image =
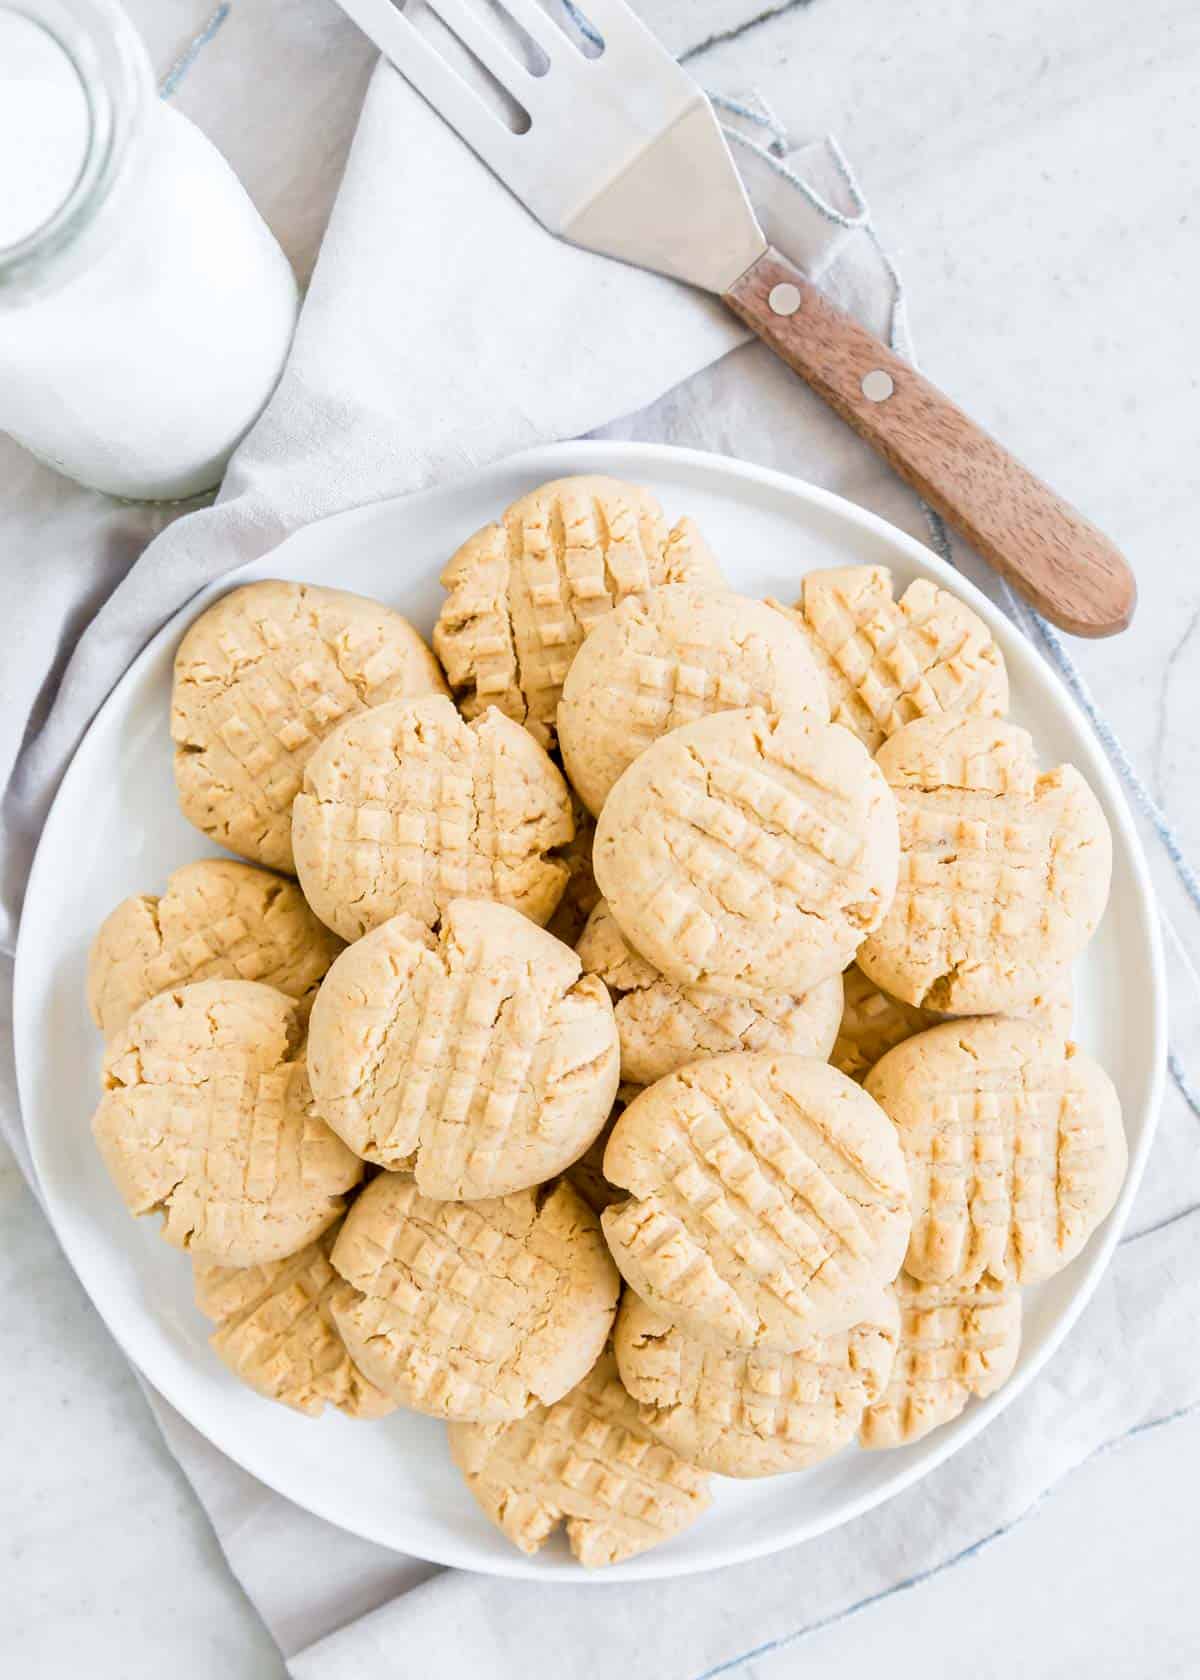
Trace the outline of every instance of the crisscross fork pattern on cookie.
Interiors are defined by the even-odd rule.
[[[834,1158],[861,1181],[863,1196],[871,1195],[864,1177],[817,1117],[804,1116],[805,1148],[778,1121],[753,1087],[730,1082],[719,1101],[693,1086],[677,1104],[668,1139],[660,1151],[661,1183],[650,1197],[610,1209],[605,1222],[612,1238],[624,1244],[660,1298],[687,1308],[713,1295],[724,1300],[748,1333],[754,1330],[755,1300],[760,1291],[772,1297],[800,1324],[811,1315],[808,1290],[836,1291],[870,1248],[870,1238],[854,1199],[837,1186],[829,1170]]]
[[[435,632],[435,643],[455,687],[465,691],[463,708],[470,717],[492,704],[529,727],[543,744],[553,736],[557,702],[569,665],[590,628],[626,596],[667,582],[720,581],[714,564],[685,521],[668,531],[659,506],[648,493],[615,481],[584,479],[546,486],[509,507],[501,523],[483,529],[460,550],[442,577],[450,593]]]
[[[917,1032],[934,1023],[934,1018],[918,1008],[891,998],[877,988],[854,963],[844,975],[844,1004],[842,1020],[830,1058],[832,1065],[860,1082],[885,1053]]]
[[[233,1237],[245,1217],[245,1199],[268,1204],[286,1179],[306,1184],[304,1123],[288,1125],[288,1096],[291,1078],[303,1076],[294,1066],[284,1066],[263,1072],[231,1066],[216,1072],[203,1084],[172,1088],[169,1095],[160,1088],[142,1088],[146,1108],[154,1107],[172,1162],[171,1176],[178,1184],[165,1198],[172,1214],[180,1201],[189,1207],[192,1223],[220,1242],[224,1236]]]
[[[400,912],[408,913],[432,928],[454,898],[495,899],[521,909],[538,922],[549,917],[566,883],[567,865],[548,853],[571,838],[572,822],[566,783],[544,751],[513,721],[494,711],[467,725],[447,698],[427,697],[378,707],[351,721],[324,745],[308,767],[293,819],[298,873],[311,903],[329,924],[352,939]]]
[[[297,922],[289,926],[284,939],[273,938],[261,919],[253,928],[235,908],[202,927],[195,927],[180,943],[165,946],[147,962],[145,972],[150,996],[173,985],[209,978],[222,978],[232,968],[237,978],[269,984],[293,994],[296,989],[297,968],[302,965],[315,973],[329,963],[307,955],[303,947],[305,931]]]
[[[216,1256],[295,1238],[296,1249],[334,1220],[341,1206],[338,1194],[356,1181],[358,1164],[312,1110],[304,1067],[292,1062],[264,1070],[254,1065],[255,1057],[221,1050],[178,1081],[160,1077],[149,1083],[132,1057],[121,1057],[98,1115],[98,1142],[116,1158],[114,1168],[131,1211],[142,1214],[160,1211],[165,1215],[164,1235],[176,1245]]]
[[[512,891],[512,880],[529,861],[514,852],[510,839],[501,833],[496,819],[495,767],[472,732],[470,753],[448,739],[439,740],[427,754],[414,742],[395,760],[341,765],[332,791],[318,795],[313,818],[327,875],[345,857],[358,875],[371,880],[375,893],[399,900],[407,890],[416,889],[438,906],[457,896],[503,897]]]
[[[687,1406],[712,1430],[727,1431],[824,1450],[852,1433],[865,1406],[878,1395],[878,1363],[873,1346],[879,1335],[874,1327],[864,1325],[815,1340],[795,1353],[747,1352],[695,1344],[699,1368],[681,1374],[677,1404]]]
[[[318,744],[344,716],[363,707],[359,692],[325,643],[314,644],[309,635],[289,634],[276,621],[244,615],[225,624],[217,642],[233,681],[206,700],[217,737],[225,749],[210,766],[213,783],[217,786],[236,769],[238,782],[227,789],[227,798],[251,799],[257,809],[276,814],[286,813],[300,787],[303,766]],[[365,660],[363,676],[371,689],[386,684],[402,669],[399,651],[380,643]]]
[[[636,734],[651,741],[675,728],[714,711],[758,707],[774,712],[775,694],[720,667],[726,658],[725,651],[701,640],[684,652],[661,654],[631,652],[622,659],[613,682],[605,696],[615,715],[621,717]]]
[[[621,1385],[611,1355],[606,1353],[586,1379],[562,1400],[498,1431],[471,1442],[472,1427],[461,1430],[455,1453],[465,1465],[477,1497],[512,1540],[525,1552],[534,1552],[565,1517],[572,1548],[583,1563],[619,1562],[685,1527],[708,1504],[707,1476],[649,1437],[638,1417],[637,1407]]]
[[[837,876],[852,867],[862,848],[862,841],[847,824],[845,802],[838,790],[771,758],[771,773],[746,764],[727,751],[705,766],[695,762],[678,781],[661,790],[663,823],[668,845],[684,870],[683,883],[663,885],[651,901],[651,911],[668,928],[679,929],[712,900],[726,913],[768,923],[786,911],[793,896],[815,904],[827,898]]]
[[[1015,1361],[1020,1335],[1021,1306],[1019,1292],[986,1279],[973,1286],[921,1284],[903,1275],[896,1285],[901,1314],[900,1340],[889,1383],[882,1398],[865,1415],[861,1431],[864,1445],[882,1447],[914,1440],[959,1414],[972,1394],[985,1395],[994,1391],[1008,1376]]]
[[[927,580],[916,580],[896,603],[887,570],[871,568],[834,582],[818,572],[805,584],[804,613],[812,634],[834,670],[834,721],[849,727],[872,747],[918,717],[949,710],[996,712],[1003,710],[1007,685],[1000,657],[985,626],[967,609]]]
[[[174,871],[162,896],[144,894],[124,899],[100,926],[89,953],[87,991],[92,1016],[107,1035],[117,1031],[149,998],[176,986],[206,979],[237,979],[263,982],[307,1004],[339,948],[339,942],[317,921],[295,886],[254,867],[230,860],[203,859]]]
[[[965,1086],[943,1081],[932,1095],[929,1125],[905,1133],[904,1145],[911,1172],[928,1179],[927,1214],[914,1230],[914,1251],[927,1255],[935,1276],[972,1282],[985,1274],[1018,1281],[1034,1272],[1043,1249],[1058,1250],[1075,1224],[1073,1198],[1099,1159],[1099,1143],[1079,1092],[1063,1087],[1053,1070],[1027,1070],[1021,1079],[1008,1070],[984,1068]]]
[[[531,642],[520,650],[526,688],[560,688],[572,655],[593,624],[629,593],[649,588],[658,581],[666,531],[661,519],[644,499],[626,500],[567,490],[546,501],[531,500],[521,505],[521,516],[508,518],[509,558],[520,570],[530,609]]]
[[[542,1112],[532,1088],[531,1067],[548,1026],[545,999],[529,979],[500,967],[486,971],[457,969],[438,974],[426,963],[413,987],[418,999],[418,1023],[385,1034],[375,1071],[370,1076],[377,1096],[397,1094],[387,1135],[376,1140],[376,1147],[399,1159],[422,1143],[437,1154],[442,1176],[480,1167],[483,1158],[502,1149],[518,1119],[536,1124]],[[536,1093],[544,1100],[550,1091]]]
[[[511,1363],[532,1329],[544,1318],[562,1280],[565,1255],[555,1253],[555,1239],[541,1227],[535,1238],[541,1252],[534,1252],[527,1241],[502,1229],[503,1213],[495,1202],[480,1204],[486,1215],[469,1204],[439,1204],[435,1219],[411,1211],[398,1219],[382,1244],[363,1231],[354,1234],[352,1283],[361,1295],[342,1290],[336,1298],[338,1315],[346,1314],[358,1336],[385,1342],[392,1388],[403,1388],[408,1403],[430,1412],[469,1416],[493,1399],[518,1410],[527,1400],[527,1381]]]
[[[895,789],[900,825],[901,851],[899,879],[891,917],[900,921],[910,942],[921,949],[924,962],[936,962],[940,971],[954,967],[955,952],[967,947],[982,951],[994,940],[1017,941],[1037,930],[1048,933],[1056,907],[1051,884],[1058,838],[1056,827],[1042,819],[1027,798],[964,793],[960,790],[914,791]]]
[[[218,1325],[210,1340],[223,1359],[248,1385],[309,1415],[318,1415],[326,1402],[358,1415],[378,1416],[390,1409],[390,1402],[356,1370],[341,1339],[325,1315],[323,1303],[336,1277],[328,1259],[327,1237],[283,1261],[248,1268],[200,1267],[197,1274],[198,1305]]]

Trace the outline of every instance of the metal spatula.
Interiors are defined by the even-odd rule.
[[[715,293],[1046,617],[1075,634],[1101,637],[1124,629],[1137,601],[1133,573],[1113,545],[908,364],[828,301],[785,256],[766,244],[708,99],[621,0],[582,0],[597,56],[588,56],[537,0],[420,0],[515,104],[518,119],[511,127],[394,0],[339,0],[342,7],[551,233],[607,256],[670,275]]]

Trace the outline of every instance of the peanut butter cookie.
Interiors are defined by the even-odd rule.
[[[803,1058],[736,1053],[693,1064],[642,1092],[617,1120],[605,1154],[604,1174],[630,1196],[602,1213],[603,1227],[616,1263],[634,1292],[698,1340],[790,1353],[818,1335],[854,1325],[900,1269],[911,1225],[904,1158],[888,1116],[859,1086],[823,1063]]]
[[[595,1216],[568,1184],[465,1204],[430,1202],[407,1177],[385,1174],[375,1178],[353,1205],[333,1250],[333,1265],[345,1281],[329,1297],[333,1319],[354,1359],[380,1389],[401,1405],[447,1419],[496,1422],[517,1419],[536,1406],[556,1402],[587,1374],[605,1346],[617,1304],[620,1284]]]
[[[471,896],[508,904],[541,925],[550,918],[568,882],[568,866],[553,850],[570,842],[573,830],[568,789],[560,772],[528,733],[494,708],[467,724],[446,697],[429,697],[380,706],[352,719],[330,736],[305,767],[304,785],[294,804],[293,839],[296,868],[305,896],[321,920],[351,942],[399,913],[434,928],[451,899]]]
[[[229,1369],[256,1392],[309,1416],[320,1416],[328,1403],[353,1418],[374,1419],[393,1411],[395,1403],[364,1376],[351,1358],[329,1312],[329,1296],[338,1281],[328,1258],[338,1227],[334,1227],[293,1256],[264,1265],[235,1268],[194,1260],[196,1302],[200,1311],[217,1325],[209,1343]]]
[[[917,579],[894,601],[892,576],[885,566],[861,566],[817,571],[805,577],[801,599],[793,609],[781,609],[805,630],[827,683],[833,721],[854,731],[873,754],[890,735],[919,717],[944,713],[1006,714],[1009,686],[1003,658],[986,624],[964,603],[927,579]]]
[[[142,894],[125,899],[102,923],[90,950],[87,987],[91,1015],[106,1036],[120,1028],[141,1004],[165,989],[201,980],[224,978],[260,981],[297,999],[306,1018],[320,981],[343,944],[315,917],[295,883],[247,864],[207,857],[173,871],[161,896]]]
[[[899,1314],[891,1289],[881,1291],[868,1317],[852,1327],[815,1337],[792,1353],[727,1348],[697,1341],[627,1290],[623,1298],[614,1333],[614,1349],[623,1383],[640,1405],[640,1417],[653,1434],[690,1463],[712,1472],[739,1478],[766,1476],[805,1468],[841,1450],[852,1441],[867,1408],[884,1394],[897,1349]]]
[[[1075,1257],[1114,1205],[1126,1171],[1127,1149],[1117,1094],[1106,1073],[1078,1047],[1029,1022],[996,1017],[948,1022],[907,1040],[882,1058],[867,1077],[865,1088],[893,1121],[912,1184],[913,1226],[905,1269],[921,1282],[968,1286],[987,1276],[1004,1283],[1029,1284],[1053,1275]]]
[[[836,975],[819,983],[802,997],[764,995],[753,998],[734,998],[692,987],[676,987],[631,950],[602,899],[593,912],[577,948],[584,972],[599,975],[611,993],[620,1041],[622,1080],[645,1086],[698,1059],[737,1050],[764,1051],[811,1056],[823,1061],[830,1053],[842,1012],[842,978]]]
[[[589,811],[598,815],[613,784],[646,747],[678,726],[717,712],[758,707],[772,717],[799,711],[827,723],[829,708],[825,687],[805,638],[785,617],[764,603],[725,591],[678,585],[628,598],[590,630],[568,671],[557,713],[559,743],[567,776]]]
[[[639,1415],[639,1409],[620,1381],[612,1352],[606,1350],[583,1381],[555,1405],[535,1410],[514,1424],[451,1424],[449,1434],[451,1453],[483,1511],[522,1552],[534,1554],[562,1522],[573,1554],[587,1568],[619,1563],[667,1540],[690,1525],[709,1505],[708,1477],[651,1436]]]
[[[177,788],[182,813],[213,841],[241,856],[292,873],[291,810],[308,759],[326,735],[350,715],[402,696],[446,693],[444,679],[432,653],[408,621],[380,603],[339,590],[275,580],[249,584],[222,597],[191,625],[176,654],[171,714]]]
[[[448,595],[432,637],[464,714],[472,718],[491,704],[527,727],[543,747],[553,745],[558,702],[569,666],[588,631],[621,600],[663,584],[695,582],[720,587],[719,568],[690,519],[668,529],[657,499],[644,489],[602,476],[580,476],[548,482],[511,505],[498,522],[485,527],[461,546],[441,576]]]
[[[902,1002],[953,1015],[1007,1013],[1048,989],[1091,938],[1106,905],[1111,871],[1111,837],[1099,801],[1078,771],[1068,764],[1040,773],[1029,733],[1003,720],[948,716],[919,720],[888,739],[875,760],[893,791],[899,818],[901,850],[898,887],[886,915],[858,952],[859,967],[877,986]]]
[[[1011,1376],[1019,1352],[1021,1329],[1021,1291],[986,1277],[967,1286],[920,1283],[902,1271],[894,1287],[900,1314],[899,1346],[885,1393],[863,1416],[859,1440],[865,1448],[885,1448],[911,1443],[962,1413],[971,1395],[983,1397],[997,1391]]]
[[[347,949],[329,971],[314,1007],[308,1049],[309,1070],[322,1114],[358,1155],[391,1170],[412,1171],[422,1193],[438,1200],[475,1200],[537,1185],[570,1165],[597,1135],[609,1114],[619,1081],[619,1047],[611,1003],[601,981],[584,976],[574,953],[513,910],[484,901],[458,900],[449,906],[437,939],[409,918],[395,918]]]
[[[593,861],[597,883],[626,941],[674,984],[750,998],[768,994],[798,996],[842,971],[865,936],[882,922],[895,890],[898,844],[894,799],[862,745],[847,731],[794,713],[776,721],[754,710],[716,714],[675,730],[642,752],[612,791],[598,821]]]
[[[255,982],[211,980],[164,992],[144,1003],[109,1042],[104,1065],[104,1095],[93,1119],[93,1134],[110,1175],[133,1215],[162,1214],[162,1236],[172,1245],[226,1266],[260,1266],[296,1253],[339,1219],[347,1193],[362,1179],[362,1163],[322,1120],[313,1100],[305,1065],[298,1003],[270,987]]]

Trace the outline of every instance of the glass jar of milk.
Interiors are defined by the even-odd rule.
[[[297,286],[287,260],[222,155],[180,113],[158,98],[146,52],[116,0],[0,0],[0,425],[41,459],[85,485],[125,498],[181,499],[216,485],[234,446],[262,410],[282,371],[298,308]]]

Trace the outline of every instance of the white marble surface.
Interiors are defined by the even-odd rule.
[[[1113,0],[1011,0],[1003,9],[948,0],[784,0],[647,0],[643,10],[710,88],[761,87],[798,135],[834,130],[853,159],[883,232],[902,264],[926,368],[1128,547],[1141,581],[1142,610],[1129,636],[1079,651],[1127,745],[1194,848],[1200,852],[1199,748],[1190,710],[1200,699],[1200,579],[1191,554],[1197,451],[1194,301],[1200,276],[1193,212],[1200,14],[1174,0],[1145,0],[1134,12]],[[282,1668],[147,1414],[135,1381],[68,1270],[15,1167],[0,1170],[0,1396],[0,1673],[136,1678],[168,1670],[180,1680],[272,1676]],[[1200,1469],[1200,1421],[1192,1417],[1138,1438],[1078,1471],[1017,1528],[953,1569],[738,1671],[745,1677],[833,1670],[850,1680],[876,1672],[885,1639],[892,1672],[914,1675],[962,1663],[972,1675],[1180,1676],[1200,1670],[1200,1622],[1194,1610],[1194,1489]],[[303,271],[311,263],[371,57],[332,4],[306,0],[265,8],[234,0],[228,18],[181,83],[178,99],[224,146]],[[51,548],[79,533],[96,507],[60,501],[53,479],[0,441],[0,530]],[[163,71],[212,10],[208,0],[138,0],[131,4]],[[1194,1137],[1177,1121],[1165,1142],[1193,1172]],[[122,516],[121,543],[151,529],[151,515]],[[738,454],[739,414],[727,413],[725,447]],[[769,457],[786,466],[787,438]]]

